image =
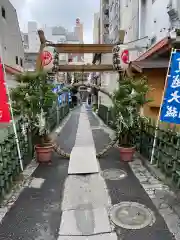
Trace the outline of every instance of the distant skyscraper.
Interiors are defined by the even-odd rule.
[[[94,16],[93,31],[93,43],[96,44],[100,43],[100,16],[99,12],[97,13],[95,13]]]
[[[74,28],[74,32],[77,37],[79,41],[79,43],[82,43],[83,45],[83,24],[81,23],[79,18],[77,18],[76,21],[76,26]],[[72,59],[76,59],[75,61],[79,62],[83,62],[84,60],[84,54],[78,53],[76,54],[69,54],[69,58]]]
[[[81,23],[79,18],[77,18],[76,21],[76,25],[74,29],[74,31],[80,42],[81,43],[83,43],[83,24]]]

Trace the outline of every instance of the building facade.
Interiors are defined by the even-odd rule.
[[[96,44],[100,43],[100,16],[99,12],[94,14],[93,25],[93,43]]]
[[[24,51],[21,34],[17,16],[16,10],[10,2],[9,0],[1,0],[0,5],[0,39],[1,57],[3,57],[3,60],[5,64],[6,75],[6,79],[7,83],[10,88],[15,87],[17,83],[16,83],[14,79],[14,75],[23,71],[24,63]]]
[[[120,0],[109,0],[109,38],[111,43],[115,43],[119,41],[119,37],[120,23]]]
[[[169,36],[172,31],[177,28],[178,30],[180,27],[180,0],[164,0],[163,2],[160,0],[132,0],[134,1],[128,0],[126,1],[120,0],[120,29],[124,29],[126,33],[125,36],[124,42],[128,44],[130,51],[130,60],[134,60],[137,58],[164,38]]]
[[[25,70],[30,71],[34,71],[36,66],[36,61],[40,46],[40,43],[38,33],[38,27],[36,22],[29,22],[28,25],[28,29],[27,33],[22,33],[22,36],[25,54]],[[83,42],[83,37],[80,33],[82,32],[83,34],[83,26],[84,25],[80,24],[80,28],[82,31],[79,31],[79,35],[78,37],[75,32],[69,32],[68,30],[61,26],[50,27],[46,25],[43,26],[42,29],[44,32],[46,39],[54,43],[72,43],[76,44],[80,43],[80,37]],[[84,56],[81,54],[75,54],[71,55],[71,54],[62,53],[60,54],[59,55],[59,64],[63,65],[68,63],[69,59],[76,62],[82,62]]]
[[[100,3],[100,42],[106,44],[113,43],[117,42],[119,38],[120,18],[119,7],[120,9],[120,0],[101,0]],[[101,87],[107,90],[112,93],[117,86],[118,75],[116,72],[112,73],[106,72],[102,72],[99,77],[101,83]],[[99,92],[98,97],[98,103],[101,104],[105,105],[110,107],[112,104],[111,99],[103,93]],[[101,57],[101,64],[112,64],[112,53],[108,53],[110,54],[102,54]]]
[[[125,30],[124,42],[129,50],[129,60],[132,61],[139,60],[143,54],[151,49],[158,43],[164,39],[170,36],[174,29],[180,29],[180,0],[112,0],[101,0],[100,9],[100,29],[101,43],[116,43],[119,39],[119,34],[120,30]],[[116,84],[118,76],[114,73],[101,73],[101,83],[104,88],[111,92],[116,88]],[[112,63],[112,59],[110,55],[106,54],[101,56],[101,63],[110,64]],[[108,98],[101,94],[100,94],[99,102],[106,105],[110,105],[110,101],[104,99]]]
[[[109,37],[109,0],[100,0],[100,43],[108,43],[110,42]]]
[[[79,18],[77,18],[76,21],[76,26],[74,28],[74,32],[76,36],[77,36],[80,43],[83,43],[84,41],[83,33],[84,35],[83,23],[81,23]]]

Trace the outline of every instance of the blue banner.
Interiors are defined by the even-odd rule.
[[[180,124],[180,52],[178,51],[174,51],[172,54],[170,65],[170,69],[169,69],[167,81],[165,91],[163,102],[161,107],[160,120],[164,122],[172,123],[176,124]]]

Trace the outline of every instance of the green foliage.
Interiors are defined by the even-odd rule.
[[[145,104],[152,101],[146,98],[149,88],[145,77],[137,80],[130,77],[125,77],[124,79],[119,81],[119,85],[118,89],[114,92],[112,99],[113,103],[112,111],[114,116],[116,129],[116,133],[119,138],[119,143],[123,145],[128,146],[132,144],[132,136],[134,136],[134,131],[136,131],[137,127],[144,118],[140,116],[139,109]]]
[[[75,94],[73,95],[77,94],[78,90],[78,87],[73,86],[71,89],[72,94]]]
[[[62,88],[62,89],[58,91],[58,95],[60,95],[66,92],[69,92],[69,88],[65,87]]]
[[[48,83],[47,78],[47,73],[45,72],[39,72],[31,73],[27,72],[16,76],[16,79],[19,83],[17,87],[11,90],[11,92],[12,106],[15,113],[16,114],[26,117],[32,124],[33,122],[36,127],[40,125],[38,125],[38,119],[40,122],[40,116],[43,112],[44,117],[46,117],[50,108],[51,108],[56,99],[56,94],[53,93],[52,90],[54,88],[53,84]]]
[[[93,104],[93,108],[92,106],[94,112],[96,112],[96,111],[98,108],[98,104]]]

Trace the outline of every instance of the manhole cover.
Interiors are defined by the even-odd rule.
[[[128,175],[127,174],[125,171],[118,169],[107,169],[102,172],[102,176],[104,179],[113,180],[119,180],[124,178]]]
[[[153,225],[155,221],[155,217],[152,211],[143,205],[140,204],[135,202],[122,202],[119,204],[115,205],[111,208],[110,215],[111,221],[117,226],[127,229],[141,229],[146,227],[147,226],[151,226]]]

